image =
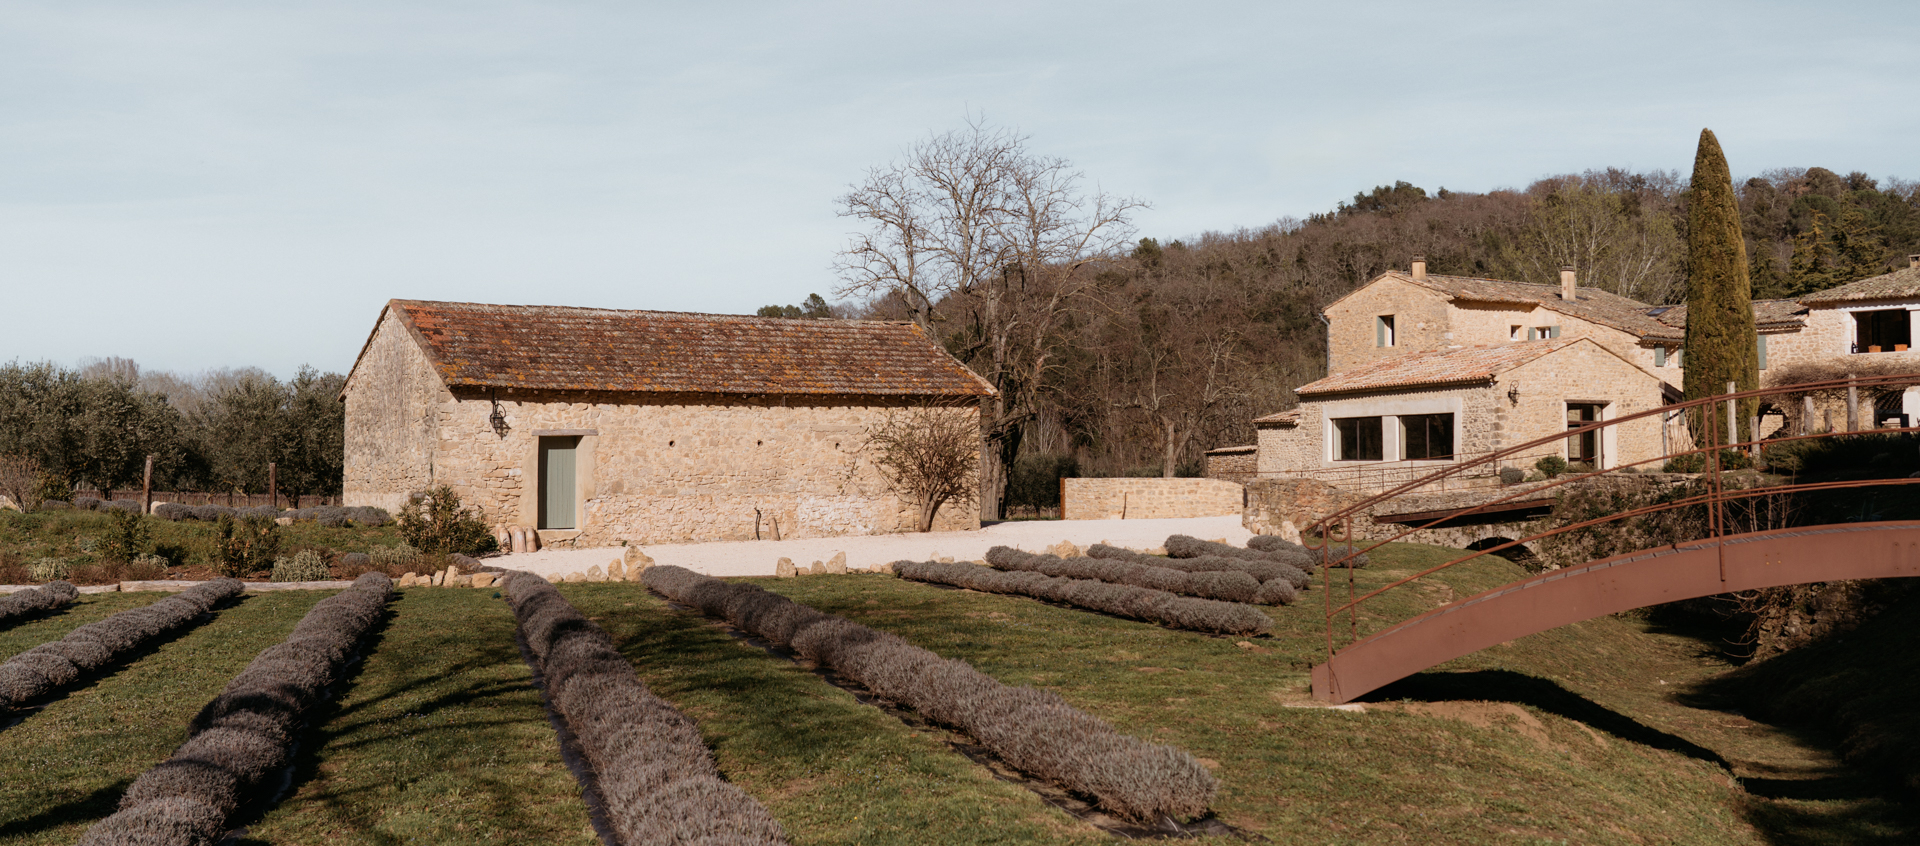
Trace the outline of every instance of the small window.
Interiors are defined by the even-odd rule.
[[[1903,308],[1854,312],[1856,337],[1852,353],[1898,352],[1907,350],[1910,343],[1910,312]]]
[[[1383,459],[1382,417],[1376,417],[1334,418],[1333,423],[1336,442],[1333,453],[1337,461],[1378,461]]]
[[[1403,460],[1450,460],[1453,456],[1453,413],[1440,414],[1404,415],[1399,418],[1402,434]]]
[[[1390,315],[1377,316],[1376,329],[1376,346],[1381,347],[1395,347],[1395,325],[1394,316]]]
[[[1510,328],[1509,339],[1512,341],[1516,341],[1521,340],[1523,327],[1518,325],[1512,325]]]
[[[1534,327],[1528,329],[1528,340],[1536,340],[1554,338],[1560,337],[1560,326],[1553,326],[1551,327]]]

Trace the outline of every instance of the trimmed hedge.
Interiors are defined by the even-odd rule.
[[[71,583],[64,581],[52,581],[40,587],[16,592],[0,598],[0,625],[6,625],[18,619],[43,611],[62,608],[72,603],[78,595],[78,591]]]
[[[187,626],[222,600],[243,593],[245,584],[233,579],[216,579],[142,608],[129,610],[77,628],[61,640],[37,646],[0,665],[0,708],[14,707],[60,689],[162,635]]]
[[[166,760],[138,778],[124,794],[117,812],[92,826],[79,842],[91,846],[164,846],[213,843],[225,835],[227,818],[249,799],[277,785],[277,776],[288,764],[305,714],[320,701],[354,654],[362,639],[381,621],[392,587],[391,578],[370,572],[357,579],[351,587],[316,604],[283,642],[261,652],[190,724],[188,739]]]
[[[1256,535],[1248,540],[1247,548],[1268,553],[1277,557],[1281,555],[1292,555],[1306,558],[1309,569],[1318,562],[1330,557],[1336,566],[1358,568],[1367,566],[1370,557],[1364,552],[1360,552],[1352,544],[1329,544],[1325,549],[1311,549],[1300,544],[1284,540],[1278,536]],[[1350,551],[1357,553],[1349,564],[1340,560],[1346,557]]]
[[[1253,576],[1241,571],[1185,571],[1128,560],[1093,558],[1063,558],[1049,554],[1034,554],[1004,546],[995,546],[986,553],[986,561],[999,570],[1036,572],[1050,576],[1085,579],[1148,588],[1183,595],[1234,602],[1252,602],[1262,583]],[[1291,601],[1293,594],[1288,590],[1285,601]]]
[[[1249,574],[1264,586],[1276,581],[1284,582],[1296,590],[1307,589],[1312,582],[1308,572],[1294,565],[1273,560],[1204,556],[1196,558],[1163,558],[1103,544],[1095,544],[1087,549],[1090,557],[1126,561],[1188,572],[1238,571]]]
[[[1256,634],[1270,631],[1273,620],[1249,604],[1177,596],[1160,590],[1081,579],[1051,577],[1035,572],[1006,572],[968,563],[950,564],[902,561],[894,563],[894,571],[903,578],[962,587],[987,592],[1029,596],[1185,630],[1232,634]]]
[[[1291,544],[1270,551],[1237,547],[1227,544],[1202,540],[1183,535],[1169,536],[1166,547],[1170,556],[1177,558],[1224,557],[1255,561],[1276,561],[1306,573],[1312,573],[1321,567],[1323,556],[1319,553]],[[1362,556],[1354,566],[1364,566],[1366,562]]]
[[[1219,786],[1211,774],[1185,751],[1120,734],[1105,722],[1079,711],[1051,692],[1005,685],[961,661],[945,659],[904,640],[807,607],[753,585],[724,582],[676,566],[655,566],[643,571],[644,584],[667,597],[724,618],[745,631],[781,645],[935,721],[959,728],[1012,766],[1095,799],[1100,807],[1134,821],[1154,823],[1166,817],[1189,819],[1204,814]],[[1007,574],[970,564],[932,566],[962,567],[994,575],[1045,577],[1034,574]]]
[[[606,632],[588,620],[543,578],[517,571],[506,578],[506,594],[554,709],[562,716],[591,765],[621,844],[786,844],[784,830],[761,804],[721,777],[695,724],[670,704],[652,694],[636,676],[631,663],[617,651]]]

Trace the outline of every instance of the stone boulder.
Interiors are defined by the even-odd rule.
[[[607,581],[607,576],[600,566],[594,565],[585,573],[585,581],[595,583],[602,583]]]
[[[848,571],[845,552],[837,552],[825,565],[825,572],[828,574],[846,574]]]
[[[787,578],[798,576],[798,569],[792,560],[786,557],[782,557],[777,560],[775,573],[776,577]]]

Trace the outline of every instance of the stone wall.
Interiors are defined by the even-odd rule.
[[[1329,355],[1328,375],[1334,375],[1359,365],[1416,351],[1439,348],[1459,342],[1452,339],[1448,303],[1445,295],[1404,280],[1389,276],[1368,285],[1327,307]],[[1378,346],[1376,319],[1383,315],[1394,316],[1395,336],[1393,347]]]
[[[1203,478],[1064,478],[1063,483],[1062,520],[1107,519],[1147,519],[1228,516],[1242,513],[1244,487],[1240,483],[1218,479]]]
[[[438,439],[439,408],[453,400],[410,332],[396,316],[384,313],[345,387],[345,436],[343,502],[349,505],[372,505],[396,512],[412,492],[425,490],[434,484],[434,452]]]
[[[402,324],[384,318],[346,389],[347,421],[345,503],[397,509],[411,493],[444,483],[493,522],[534,527],[538,519],[538,449],[541,436],[578,435],[575,530],[541,530],[543,542],[582,546],[874,534],[916,530],[917,508],[892,492],[864,445],[868,428],[922,398],[826,397],[755,397],[499,390],[496,395],[509,427],[501,436],[488,423],[494,402],[485,389],[446,389]],[[979,506],[949,502],[935,515],[935,531],[978,528]],[[946,410],[978,428],[978,406],[969,402]]]
[[[1239,446],[1219,448],[1206,452],[1206,474],[1208,478],[1225,480],[1243,484],[1256,476],[1258,445]]]

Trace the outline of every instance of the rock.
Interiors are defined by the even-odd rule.
[[[1278,536],[1284,540],[1297,544],[1302,543],[1302,538],[1301,533],[1295,524],[1289,520],[1283,520],[1280,525]]]
[[[655,565],[655,561],[637,546],[628,546],[624,554],[624,558],[629,574],[633,574]]]
[[[1242,640],[1237,642],[1235,645],[1242,649],[1251,649],[1255,646],[1249,641]]]
[[[932,559],[935,563],[954,563],[954,558],[950,556],[937,556]]]
[[[9,510],[17,512],[23,511],[20,506],[14,503],[12,499],[5,495],[0,495],[0,510]]]
[[[798,570],[791,558],[781,557],[776,561],[776,569],[775,576],[783,578],[794,577],[798,575]]]
[[[846,556],[844,552],[838,552],[825,564],[825,572],[829,574],[846,574],[848,571],[846,560]]]
[[[543,544],[537,530],[529,528],[525,530],[527,552],[537,552],[542,548]]]
[[[472,587],[472,577],[465,575],[457,575],[448,577],[448,587]]]
[[[403,574],[397,582],[397,587],[410,587],[414,585],[417,579],[417,574],[409,572]]]
[[[504,523],[498,523],[493,528],[493,536],[500,550],[504,552],[511,552],[513,543],[511,534]]]
[[[626,564],[625,581],[637,583],[643,581],[643,576],[644,568],[631,564]]]
[[[565,581],[569,583],[581,583],[586,581],[586,575],[580,572],[576,571],[566,575]]]
[[[590,567],[585,576],[587,582],[601,583],[607,581],[607,576],[600,566],[595,565]]]
[[[893,562],[891,562],[877,564],[872,568],[872,572],[890,574],[894,572]]]
[[[446,571],[440,571],[433,574],[431,578],[430,585],[434,587],[440,587],[444,586],[446,575]]]
[[[294,522],[294,519],[290,517],[277,517],[274,522],[280,526],[292,526]]]
[[[496,582],[497,575],[490,572],[481,572],[471,576],[471,585],[475,588],[486,588],[493,587]]]
[[[1046,549],[1045,553],[1064,558],[1082,557],[1082,550],[1069,541],[1064,540]]]
[[[508,536],[508,542],[505,550],[510,554],[517,554],[525,551],[524,544],[523,529],[518,526],[510,526],[506,529]]]
[[[615,582],[625,581],[625,572],[624,563],[619,559],[614,559],[607,566],[607,580]]]
[[[1164,557],[1168,554],[1167,553],[1166,549],[1163,547],[1154,547],[1143,550],[1140,550],[1146,554]]]
[[[826,569],[824,563],[816,560],[811,565],[808,571],[809,575],[822,575],[826,574]]]

